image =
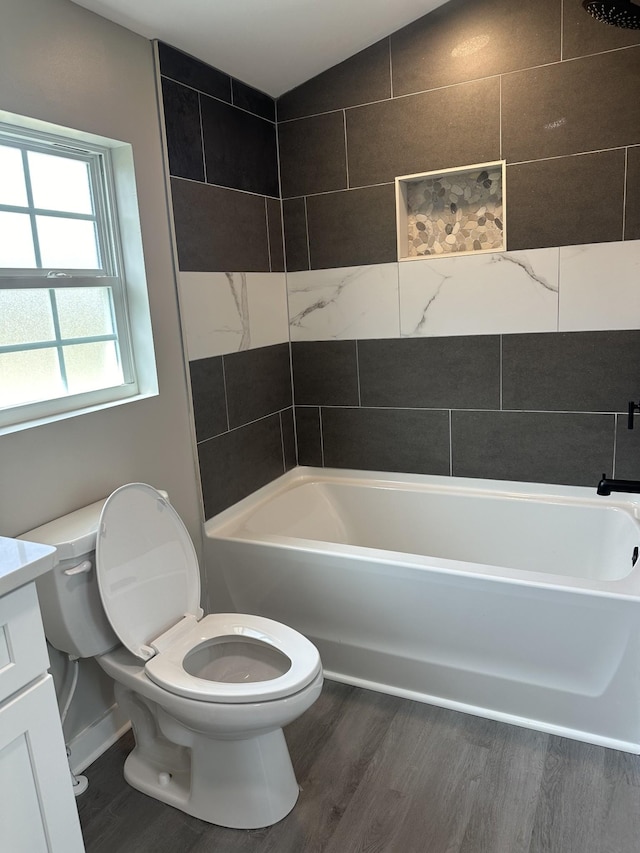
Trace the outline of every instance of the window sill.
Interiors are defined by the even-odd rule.
[[[87,406],[69,411],[61,412],[17,423],[0,426],[0,436],[6,435],[43,426],[47,424],[70,419],[83,415],[108,409],[136,402],[159,395],[159,389],[155,388],[150,390],[137,393],[131,396],[125,397]]]

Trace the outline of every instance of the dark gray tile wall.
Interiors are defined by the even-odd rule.
[[[279,197],[279,190],[275,126],[262,118],[210,97],[200,96],[200,107],[207,183],[267,196]]]
[[[270,265],[271,271],[284,271],[284,249],[282,215],[282,203],[280,199],[266,198],[267,214],[267,226],[269,245]]]
[[[216,272],[263,272],[268,270],[270,265],[268,226],[265,199],[261,196],[174,177],[171,181],[171,187],[179,271]],[[237,228],[240,221],[242,228]]]
[[[451,444],[452,448],[452,475],[459,476],[591,486],[595,488],[603,471],[612,471],[614,455],[615,414],[601,414],[529,412],[489,412],[453,411],[452,416]]]
[[[574,333],[504,335],[502,347],[502,407],[506,409],[527,410],[596,412],[622,412],[626,410],[630,391],[638,387],[638,366],[640,362],[640,331],[601,331]]]
[[[507,242],[510,249],[538,248],[622,240],[624,210],[625,154],[624,148],[607,151],[535,161],[507,166],[508,230]],[[560,193],[558,205],[548,203]],[[597,206],[593,204],[593,198],[607,201]],[[510,204],[512,196],[519,200],[518,204]]]
[[[498,336],[462,336],[359,341],[358,346],[358,359],[361,402],[363,406],[447,408],[498,408],[500,400],[500,340]]]
[[[632,147],[627,150],[627,172],[625,218],[625,239],[640,239],[640,146]]]
[[[446,5],[394,34],[391,38],[394,92],[396,96],[440,87],[558,61],[561,48],[561,0],[536,0],[532,3],[514,3],[510,0],[451,0]]]
[[[583,11],[580,0],[544,0],[516,5],[509,0],[451,0],[447,4],[281,97],[277,103],[282,185],[280,193],[274,162],[275,101],[262,93],[161,43],[159,51],[180,270],[210,271],[305,270],[395,261],[394,176],[504,157],[508,160],[508,248],[520,249],[640,238],[640,33],[601,25]],[[193,362],[190,368],[206,516],[214,514],[297,463],[593,485],[602,472],[640,478],[636,437],[623,416],[640,353],[639,332],[592,333],[293,343],[294,400],[288,388],[288,349],[277,347]]]
[[[500,79],[495,77],[358,107],[347,110],[347,131],[349,186],[354,187],[393,182],[396,176],[498,159],[500,154]]]
[[[280,198],[274,99],[160,41],[158,50],[169,168],[172,181],[173,210],[180,271],[237,272],[284,271],[281,227],[271,202]]]
[[[292,407],[292,395],[289,344],[278,345],[231,353],[223,357],[224,361],[227,407],[230,429],[263,417],[267,413],[271,413]]]
[[[287,271],[309,270],[309,254],[307,230],[306,198],[295,198],[282,200],[286,264]]]
[[[198,453],[205,517],[209,518],[281,475],[284,471],[284,458],[281,416],[277,413],[237,429],[230,431],[198,444]]]
[[[502,79],[502,140],[504,157],[510,162],[515,162],[617,148],[639,140],[640,128],[640,99],[637,94],[640,77],[640,46],[639,46],[504,75]]]
[[[296,465],[296,455],[290,372],[289,344],[279,345],[192,361],[190,365],[191,383],[205,517],[211,517]]]
[[[293,342],[292,347],[292,366],[295,383],[295,399],[297,405],[358,406],[360,401],[359,396],[356,341],[345,341],[311,342]]]
[[[279,125],[278,133],[282,180],[282,196],[286,198],[325,192],[347,188],[344,113],[340,111],[284,123]]]
[[[393,181],[396,176],[505,158],[507,162],[507,243],[510,250],[640,238],[640,38],[637,31],[623,31],[591,19],[578,0],[538,0],[534,3],[514,3],[510,0],[451,0],[445,5],[282,96],[277,103],[283,194],[300,203],[284,217],[287,269],[328,268],[396,260]],[[369,199],[365,193],[378,189],[385,184],[388,194]],[[302,229],[302,200],[306,203],[307,216]]]
[[[637,386],[637,365],[640,361],[640,331],[545,334],[292,343],[292,355],[299,464],[596,486],[602,472],[625,476],[640,476],[639,436],[626,431],[626,409],[629,390]]]
[[[321,409],[324,464],[331,467],[448,475],[450,471],[449,458],[449,413],[445,411],[412,409],[325,408]]]
[[[392,184],[311,196],[305,198],[307,215],[308,251],[311,269],[315,269],[392,262],[397,259],[395,224],[395,192]],[[305,247],[300,247],[299,252],[302,258]]]
[[[232,78],[227,74],[202,62],[163,42],[158,42],[158,51],[161,75],[172,79],[201,92],[227,102],[232,102]]]
[[[162,78],[162,92],[165,111],[165,129],[168,153],[170,175],[197,181],[204,182],[204,162],[200,123],[199,95],[196,91],[167,78]]]
[[[320,423],[320,407],[296,406],[294,410],[297,442],[298,464],[301,465],[323,467],[322,441]]]
[[[624,29],[603,25],[585,13],[582,7],[582,0],[564,0],[563,7],[563,58],[568,59],[640,44],[640,31]]]
[[[274,99],[255,89],[161,42],[158,51],[179,272],[284,272],[284,252]],[[189,364],[195,426],[205,517],[210,517],[296,465],[296,446],[292,401],[289,345],[284,344],[193,361]]]
[[[383,39],[283,95],[277,102],[278,122],[310,115],[314,115],[351,106],[385,99],[391,97],[391,82],[389,72],[390,58],[389,39]]]

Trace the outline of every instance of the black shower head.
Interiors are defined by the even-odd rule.
[[[635,29],[640,29],[640,6],[630,0],[583,0],[583,8],[597,20],[620,28]]]

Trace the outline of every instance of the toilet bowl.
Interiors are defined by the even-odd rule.
[[[136,746],[125,762],[125,778],[134,788],[206,821],[231,828],[256,828],[271,825],[284,817],[296,804],[298,789],[282,729],[309,708],[320,694],[323,679],[319,653],[313,644],[298,632],[271,619],[229,612],[204,616],[200,604],[200,578],[196,553],[185,526],[165,496],[148,485],[133,482],[116,490],[93,517],[96,536],[95,579],[78,577],[81,566],[92,565],[87,558],[74,567],[62,560],[62,576],[46,581],[46,595],[41,594],[43,620],[52,644],[69,654],[84,656],[86,624],[80,638],[72,636],[74,620],[68,609],[78,606],[78,580],[98,593],[108,625],[103,646],[96,651],[94,638],[91,654],[114,681],[116,700],[131,720]],[[65,530],[76,530],[75,513],[27,534],[60,546],[65,544]],[[82,518],[86,544],[92,516],[86,509]]]

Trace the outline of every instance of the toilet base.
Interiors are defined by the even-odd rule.
[[[299,792],[282,728],[231,739],[220,739],[189,729],[157,705],[116,683],[115,690],[118,702],[131,719],[136,745],[125,761],[124,776],[131,787],[207,822],[230,828],[253,829],[272,825],[286,816],[295,805]]]
[[[174,770],[146,758],[137,745],[124,762],[125,781],[138,790],[199,819],[224,827],[242,829],[254,829],[269,826],[284,818],[293,808],[298,798],[299,792],[282,729],[242,740],[216,740],[196,734],[190,749],[190,768],[178,767]]]

